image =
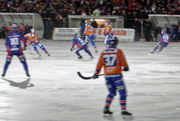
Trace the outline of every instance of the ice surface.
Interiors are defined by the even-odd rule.
[[[76,72],[79,71],[85,76],[89,76],[93,75],[99,54],[104,48],[104,44],[98,41],[97,45],[99,52],[97,55],[91,46],[90,49],[95,57],[92,61],[85,52],[81,52],[84,57],[82,60],[78,60],[75,54],[70,51],[71,45],[71,41],[45,41],[43,43],[51,54],[51,57],[46,56],[41,50],[42,57],[38,58],[30,48],[24,52],[26,57],[30,72],[31,78],[27,79],[22,66],[18,59],[14,57],[6,75],[6,80],[0,78],[0,121],[110,121],[125,121],[120,114],[119,95],[116,96],[112,104],[111,110],[115,113],[112,119],[107,119],[103,118],[102,113],[107,92],[103,76],[96,80],[83,80],[77,76]],[[180,43],[171,43],[168,47],[164,49],[162,53],[151,55],[148,54],[153,48],[156,43],[134,42],[136,43],[120,43],[119,46],[124,52],[130,67],[130,71],[124,73],[124,79],[126,83],[128,91],[128,110],[134,114],[134,119],[130,121],[180,121]],[[4,41],[0,41],[0,73],[2,71],[6,55],[4,51]]]

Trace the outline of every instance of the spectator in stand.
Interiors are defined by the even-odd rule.
[[[174,25],[171,25],[170,30],[169,28],[170,32],[170,36],[172,40],[173,41],[177,41],[178,35],[178,26]]]
[[[101,12],[99,8],[97,7],[93,12],[93,16],[100,16],[101,14]]]
[[[55,19],[54,23],[56,27],[63,27],[63,18],[60,10],[58,15],[57,13]]]
[[[122,16],[125,18],[126,18],[126,14],[127,15],[125,10],[122,10],[121,14],[119,15]]]
[[[140,21],[136,18],[135,18],[133,23],[132,26],[132,27],[135,31],[135,41],[139,41],[141,37],[141,26]]]
[[[50,17],[48,17],[48,18],[45,22],[45,30],[44,37],[47,39],[51,39],[53,28],[54,27],[54,23]]]
[[[179,23],[178,28],[177,38],[180,42],[180,25]]]
[[[86,16],[87,14],[85,10],[82,10],[81,15],[82,16]]]
[[[151,22],[149,19],[146,19],[143,23],[143,30],[144,36],[146,41],[151,41],[152,37],[151,32],[152,23]]]
[[[5,38],[6,36],[5,32],[6,34],[6,24],[3,24],[1,28],[0,34],[0,38]]]
[[[92,0],[23,0],[1,0],[0,3],[0,12],[26,12],[39,13],[42,17],[44,21],[44,23],[47,22],[47,18],[51,16],[51,21],[53,22],[56,27],[62,27],[61,20],[66,21],[63,24],[64,27],[68,27],[68,15],[92,15],[96,16],[103,15],[121,15],[125,17],[125,27],[132,28],[131,22],[133,22],[135,18],[142,19],[147,19],[149,13],[152,14],[178,14],[179,16],[180,10],[180,1],[178,0],[166,0],[168,1],[162,0],[96,0],[98,1]]]
[[[151,14],[156,14],[156,10],[157,8],[156,3],[153,3],[150,10],[151,12]]]
[[[157,26],[154,31],[154,36],[156,40],[154,41],[158,41],[159,36],[157,36],[161,34],[161,32],[162,28],[159,26]]]

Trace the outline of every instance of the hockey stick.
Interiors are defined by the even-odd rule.
[[[80,72],[77,72],[78,76],[82,78],[83,79],[87,79],[85,80],[91,79],[94,77],[92,76],[86,77],[81,74]],[[97,76],[101,76],[105,74],[100,74]]]

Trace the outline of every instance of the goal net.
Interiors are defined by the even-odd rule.
[[[8,25],[10,23],[14,23],[18,25],[23,25],[21,24],[25,25],[32,26],[35,30],[39,37],[40,38],[44,37],[43,36],[44,30],[44,26],[43,21],[40,15],[36,13],[0,13],[0,26],[1,28],[4,24]]]

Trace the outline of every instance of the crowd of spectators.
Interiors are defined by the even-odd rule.
[[[140,30],[135,26],[140,23],[136,20],[147,19],[148,19],[148,14],[180,14],[180,0],[0,0],[0,12],[26,12],[39,13],[42,17],[44,21],[45,27],[53,26],[54,27],[68,27],[68,15],[80,15],[84,16],[89,15],[94,16],[107,15],[105,16],[112,15],[123,16],[125,19],[125,27],[127,28],[131,28],[135,27],[139,32]]]
[[[54,23],[54,25],[59,27],[63,26],[62,21],[63,19],[67,19],[69,14],[70,15],[90,15],[94,16],[105,15],[113,15],[124,16],[126,20],[127,19],[136,19],[134,18],[142,19],[146,19],[148,16],[148,14],[179,14],[180,12],[180,1],[178,0],[0,0],[0,12],[28,12],[39,13],[46,21],[49,17]]]

